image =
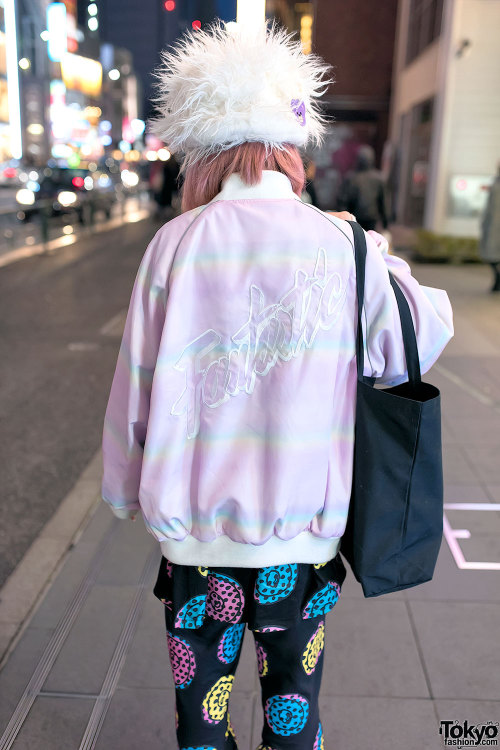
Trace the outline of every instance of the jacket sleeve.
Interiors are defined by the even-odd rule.
[[[119,518],[130,518],[139,508],[139,490],[143,453],[147,429],[151,389],[165,315],[166,297],[165,285],[155,282],[154,259],[156,244],[154,239],[146,252],[139,268],[133,289],[117,363],[105,416],[103,435],[103,473],[102,496]]]
[[[427,372],[437,359],[453,335],[453,319],[451,305],[446,291],[422,286],[413,277],[409,266],[403,259],[388,254],[387,241],[378,233],[370,231],[366,234],[367,251],[365,289],[365,302],[363,312],[363,325],[365,345],[364,376],[376,377],[379,383],[387,385],[397,385],[407,380],[407,371],[404,353],[401,326],[396,299],[390,283],[388,271],[392,273],[402,290],[409,304],[415,328],[422,374]]]

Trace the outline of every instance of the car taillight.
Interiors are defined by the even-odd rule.
[[[78,176],[72,179],[72,183],[74,187],[78,188],[82,188],[84,185],[84,180],[82,177]]]
[[[17,171],[15,168],[9,167],[4,170],[4,177],[8,179],[12,179],[16,177]]]

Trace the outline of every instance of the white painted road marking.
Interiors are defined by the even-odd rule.
[[[471,538],[471,532],[467,529],[453,529],[450,524],[445,514],[443,514],[443,533],[458,568],[468,570],[496,570],[500,571],[500,562],[467,561],[457,540]],[[446,503],[443,508],[453,510],[480,510],[484,511],[495,510],[500,510],[500,504],[476,503]]]

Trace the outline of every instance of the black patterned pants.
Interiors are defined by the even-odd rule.
[[[324,740],[319,716],[318,701],[323,665],[325,615],[308,619],[298,619],[295,626],[284,629],[267,627],[253,632],[261,687],[264,720],[261,750],[324,750]],[[228,704],[242,646],[245,623],[232,624],[207,618],[198,629],[172,628],[167,631],[169,652],[176,690],[177,737],[181,750],[227,750],[237,748],[237,740],[231,726]]]

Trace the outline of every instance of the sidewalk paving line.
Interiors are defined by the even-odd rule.
[[[119,638],[110,664],[84,733],[78,750],[93,750],[95,747],[124,665],[135,632],[145,596],[149,591],[147,584],[151,574],[158,565],[158,545],[154,545],[151,551],[142,572],[131,607]]]
[[[119,519],[114,518],[109,528],[100,542],[85,576],[57,626],[34,671],[0,740],[0,750],[10,750],[30,711],[61,650],[63,645],[93,586],[101,567],[102,561],[112,538],[116,533],[120,523]]]
[[[101,453],[100,449],[91,460],[52,517],[46,524],[0,590],[0,670],[18,641],[27,622],[53,580],[56,572],[71,545],[75,543],[100,503]]]
[[[500,413],[500,403],[483,393],[478,389],[468,383],[460,377],[439,363],[434,365],[434,370],[441,374],[471,396],[481,403],[490,407]]]

